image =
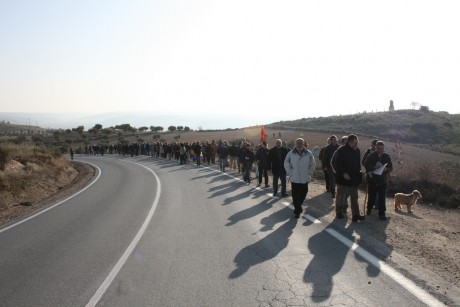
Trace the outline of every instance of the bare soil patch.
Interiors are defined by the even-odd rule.
[[[71,161],[65,176],[52,177],[32,178],[28,181],[27,178],[22,177],[23,182],[20,193],[13,197],[11,193],[8,193],[4,190],[0,191],[1,206],[0,207],[0,227],[15,222],[20,219],[32,214],[43,208],[53,204],[77,192],[87,185],[96,174],[96,170],[87,164],[79,162]],[[23,165],[17,161],[13,161],[6,170],[11,173],[17,173],[18,178],[22,175]]]

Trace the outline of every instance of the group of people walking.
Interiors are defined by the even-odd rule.
[[[378,209],[379,219],[386,220],[386,190],[389,175],[393,168],[391,157],[384,150],[385,145],[383,141],[373,140],[369,149],[365,153],[362,160],[360,150],[358,147],[358,137],[352,134],[343,138],[339,147],[337,137],[333,135],[327,139],[328,145],[321,149],[318,157],[321,161],[326,180],[326,189],[331,193],[331,197],[335,199],[336,218],[343,219],[346,212],[347,198],[351,199],[350,200],[352,215],[352,221],[356,222],[365,220],[365,216],[361,214],[358,204],[358,187],[365,179],[367,191],[367,199],[366,214],[371,215],[374,208]]]
[[[365,153],[362,159],[360,150],[358,146],[359,141],[355,134],[342,137],[340,146],[335,135],[328,138],[328,145],[321,148],[318,158],[321,162],[325,177],[327,190],[335,200],[336,219],[343,219],[347,211],[349,198],[353,222],[365,221],[364,212],[361,212],[358,203],[358,188],[365,180],[367,191],[367,203],[365,215],[371,215],[373,209],[377,209],[380,220],[386,220],[386,190],[389,175],[393,168],[391,158],[384,150],[384,141],[373,140],[371,146]],[[242,174],[244,182],[251,184],[251,170],[256,171],[257,186],[260,187],[263,182],[265,188],[270,188],[268,170],[272,171],[273,196],[287,197],[286,186],[289,177],[294,208],[294,217],[299,218],[302,211],[302,206],[308,192],[308,185],[314,175],[316,168],[316,162],[315,157],[311,151],[307,149],[307,144],[304,139],[298,137],[293,148],[288,148],[287,143],[278,138],[273,148],[269,149],[266,141],[253,148],[250,143],[244,141],[238,146],[234,143],[228,145],[226,141],[218,141],[217,148],[220,170],[224,172],[230,156],[230,167]],[[200,152],[199,144],[194,146],[194,154]],[[281,183],[281,191],[279,195],[279,183]],[[199,166],[199,158],[196,162]]]
[[[107,148],[110,153],[114,152],[123,155],[128,154],[132,156],[140,154],[149,155],[156,158],[175,159],[182,165],[192,161],[199,167],[201,163],[218,164],[221,171],[225,172],[228,167],[241,174],[245,183],[250,184],[252,179],[251,172],[255,172],[258,188],[264,183],[264,188],[269,188],[269,170],[272,174],[273,196],[287,197],[287,179],[290,182],[295,218],[299,218],[302,211],[301,206],[305,200],[308,192],[308,185],[311,181],[315,171],[317,162],[312,152],[307,149],[307,144],[303,138],[297,138],[293,148],[288,148],[287,142],[277,138],[274,147],[270,148],[265,141],[254,147],[244,139],[238,145],[234,142],[229,143],[225,140],[198,142],[181,142],[142,144],[135,143],[128,145],[111,146]],[[358,188],[365,179],[368,193],[366,214],[371,215],[373,209],[377,209],[380,219],[386,220],[386,189],[388,182],[388,177],[393,168],[391,158],[385,151],[383,141],[372,140],[371,147],[365,153],[362,159],[357,136],[353,134],[342,137],[340,146],[335,134],[328,138],[326,146],[322,147],[317,158],[321,163],[326,183],[326,189],[335,200],[336,219],[344,218],[348,208],[349,198],[353,222],[363,221],[366,217],[360,211],[358,204]],[[104,154],[100,147],[85,148],[85,152],[94,152]]]

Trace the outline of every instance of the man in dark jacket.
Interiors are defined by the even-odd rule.
[[[219,158],[220,170],[223,172],[225,172],[225,167],[227,166],[227,162],[229,153],[229,149],[227,145],[226,141],[222,141],[222,145],[217,149]]]
[[[337,138],[334,134],[330,138],[330,144],[326,146],[323,157],[322,161],[322,165],[323,169],[327,174],[329,178],[329,191],[333,197],[331,198],[335,198],[335,182],[334,173],[332,169],[330,164],[332,157],[334,153],[338,148],[339,146],[337,143]]]
[[[376,144],[376,148],[374,152],[370,153],[366,159],[364,164],[366,169],[368,190],[367,215],[370,215],[376,201],[376,197],[378,193],[378,200],[379,218],[386,221],[385,211],[386,213],[386,195],[387,177],[393,168],[391,158],[388,154],[384,152],[384,142],[378,141]]]
[[[268,182],[268,157],[269,151],[267,147],[267,143],[265,142],[264,141],[257,151],[255,155],[255,159],[257,163],[258,167],[259,176],[258,177],[258,185],[256,186],[260,186],[262,182],[262,177],[264,177],[265,185],[265,187],[269,187]]]
[[[318,157],[318,160],[322,162],[324,158],[324,153],[325,149],[331,142],[330,143],[330,138],[327,138],[327,145],[323,146],[320,150]],[[323,170],[323,172],[325,179],[326,187],[326,191],[329,191],[329,177],[327,171],[324,170],[324,166],[322,166]]]
[[[365,162],[369,154],[375,151],[376,145],[378,141],[377,139],[373,139],[371,143],[371,147],[367,149],[363,156],[362,161],[362,165],[365,166]]]
[[[358,187],[362,180],[360,160],[360,151],[358,147],[358,139],[356,135],[351,134],[347,138],[346,144],[338,148],[335,154],[335,160],[332,166],[335,173],[335,182],[337,186],[336,209],[336,218],[344,218],[343,211],[343,205],[347,194],[350,196],[352,213],[352,221],[356,222],[364,220],[364,216],[360,214],[358,202]]]
[[[196,156],[196,160],[197,166],[200,166],[201,164],[201,157],[202,147],[198,141],[196,141],[196,142],[193,146],[193,150]]]
[[[229,167],[230,167],[235,170],[236,168],[239,149],[239,148],[234,141],[230,147],[229,145],[229,155],[230,163]]]
[[[269,155],[268,157],[269,165],[272,171],[273,177],[273,196],[277,196],[278,190],[278,180],[282,181],[281,182],[281,197],[287,197],[286,188],[286,171],[284,167],[284,161],[286,157],[288,150],[286,147],[282,147],[282,142],[279,138],[276,142],[276,146],[269,150]]]
[[[255,159],[255,156],[253,151],[249,143],[246,143],[243,149],[240,154],[240,160],[243,165],[244,169],[244,172],[243,179],[246,183],[250,184],[251,180],[251,176],[250,171],[251,173],[253,163]]]

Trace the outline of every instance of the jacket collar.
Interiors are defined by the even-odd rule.
[[[309,151],[305,148],[304,147],[300,155],[304,155]],[[298,154],[297,149],[296,151],[296,147],[295,146],[292,150],[292,151],[294,154]]]

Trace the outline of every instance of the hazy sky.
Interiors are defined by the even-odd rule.
[[[431,110],[460,113],[460,1],[389,0],[385,1],[331,1],[323,0],[281,1],[221,0],[199,1],[195,0],[133,1],[50,1],[0,0],[0,103],[2,112],[73,112],[96,113],[115,111],[133,111],[184,112],[190,114],[217,114],[227,121],[233,116],[251,116],[262,119],[268,114],[277,116],[281,120],[354,113],[362,111],[382,111],[388,108],[390,98],[398,109],[410,109],[412,101],[428,106]]]

